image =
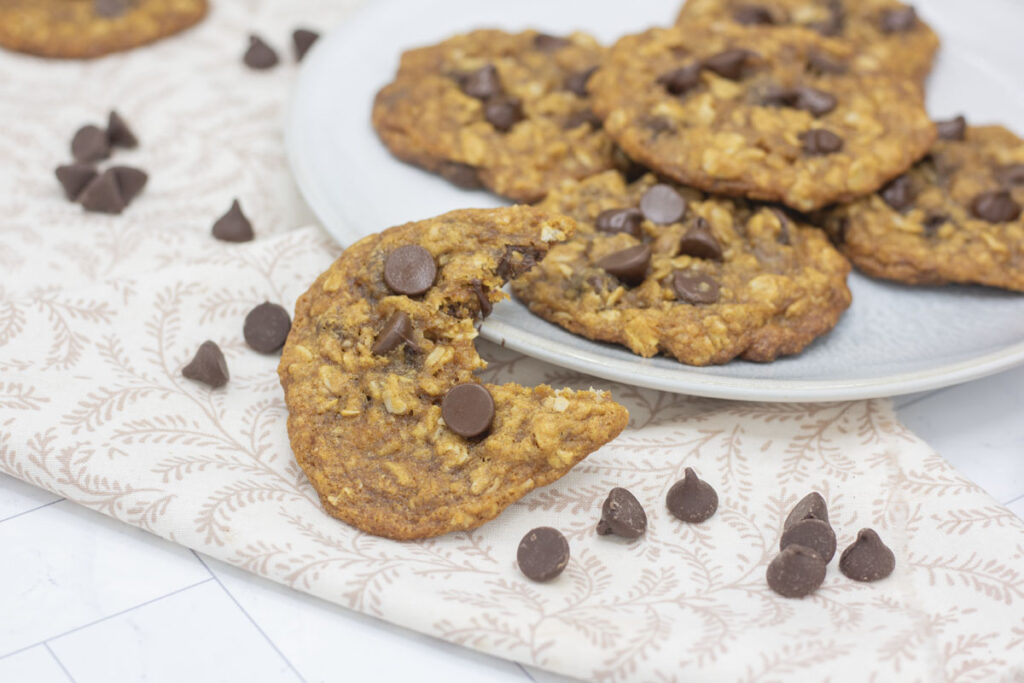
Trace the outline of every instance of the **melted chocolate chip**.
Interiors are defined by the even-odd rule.
[[[586,86],[590,78],[596,71],[598,67],[595,66],[572,74],[567,77],[564,83],[564,89],[569,91],[581,97],[586,97],[588,94]]]
[[[805,153],[809,155],[825,155],[837,152],[841,150],[843,146],[843,139],[830,131],[823,129],[813,129],[800,134],[800,138],[802,142],[802,148]]]
[[[107,132],[94,125],[86,125],[79,129],[73,137],[71,144],[71,152],[74,159],[79,162],[85,163],[99,161],[107,158],[111,155],[110,143]]]
[[[868,527],[860,530],[854,543],[845,549],[840,556],[839,565],[840,571],[850,579],[863,582],[871,582],[887,578],[895,569],[895,555],[881,540],[876,532]]]
[[[645,277],[652,253],[650,245],[640,244],[608,255],[598,261],[596,265],[617,278],[625,284],[633,286],[640,284]]]
[[[267,70],[277,65],[279,61],[278,56],[275,50],[259,37],[252,34],[249,38],[249,46],[243,57],[244,64],[250,68],[256,70]]]
[[[642,235],[641,227],[644,217],[641,211],[635,208],[623,208],[621,209],[609,209],[601,212],[596,218],[595,227],[599,232],[616,233],[625,232],[638,238]]]
[[[826,564],[831,560],[835,553],[836,547],[836,536],[829,523],[819,519],[810,518],[795,522],[784,531],[780,540],[780,551],[793,544],[812,549],[821,557]]]
[[[86,163],[74,163],[72,164],[59,166],[55,172],[57,178],[62,187],[67,198],[72,201],[76,200],[84,188],[99,174],[93,165]]]
[[[702,62],[703,67],[725,78],[732,80],[738,80],[743,77],[747,66],[757,55],[750,50],[739,48],[732,48],[706,58]]]
[[[441,406],[442,418],[450,430],[465,438],[475,438],[487,432],[491,427],[495,414],[495,405],[491,394],[482,384],[472,383],[455,384],[445,395]]]
[[[899,33],[909,31],[915,26],[917,18],[916,12],[914,8],[910,6],[906,6],[898,8],[888,9],[882,12],[880,20],[881,30],[886,33]]]
[[[817,75],[836,74],[842,74],[847,72],[848,68],[846,64],[831,57],[824,53],[817,50],[810,50],[807,56],[807,70],[812,73]]]
[[[657,82],[665,87],[668,92],[673,95],[682,95],[700,84],[700,79],[701,65],[696,63],[664,73],[658,77]]]
[[[217,388],[226,384],[230,378],[225,358],[219,346],[214,342],[209,340],[202,343],[192,360],[182,370],[182,376],[203,383],[213,388]]]
[[[111,111],[108,116],[107,135],[110,145],[125,148],[134,148],[138,146],[138,139],[130,128],[125,120],[115,111]]]
[[[246,343],[255,351],[266,354],[275,353],[284,345],[291,328],[291,319],[286,309],[278,304],[268,302],[264,302],[251,310],[247,315],[244,322],[243,333]]]
[[[292,38],[295,60],[301,62],[309,50],[320,37],[319,33],[308,29],[295,29],[292,34]]]
[[[112,169],[108,169],[89,183],[76,199],[82,207],[91,212],[95,212],[111,214],[120,214],[126,205],[117,181],[117,177]]]
[[[211,232],[216,239],[229,242],[246,242],[254,239],[254,233],[251,223],[242,211],[239,201],[235,199],[228,211],[213,224]]]
[[[889,206],[898,211],[901,211],[911,206],[914,198],[911,178],[907,175],[903,175],[896,178],[883,187],[880,192],[880,196]]]
[[[517,562],[520,569],[525,576],[533,581],[544,582],[556,578],[565,568],[570,558],[570,550],[566,538],[556,529],[549,527],[540,527],[532,530],[523,537],[518,547],[517,554]]]
[[[408,314],[398,311],[390,316],[376,338],[371,350],[374,355],[384,355],[410,341],[412,332],[412,324]]]
[[[770,25],[775,23],[772,14],[766,7],[755,5],[743,5],[735,9],[733,13],[733,20],[742,25]]]
[[[543,52],[555,52],[570,45],[571,41],[566,38],[543,33],[537,33],[534,38],[534,47]]]
[[[762,99],[763,104],[767,106],[777,106],[793,108],[809,112],[815,117],[819,117],[832,111],[838,105],[835,97],[828,93],[817,89],[805,86],[792,88],[784,88],[772,87],[765,92]]]
[[[629,539],[637,538],[644,534],[647,524],[647,516],[642,506],[633,494],[626,489],[620,487],[612,488],[603,504],[601,518],[597,525],[597,534],[602,535],[608,535],[612,534]]]
[[[1006,166],[1001,168],[996,171],[996,175],[1000,183],[1006,186],[1012,187],[1019,186],[1024,186],[1024,163],[1019,163]]]
[[[572,113],[567,117],[563,126],[563,130],[571,130],[582,125],[588,125],[595,130],[599,129],[603,126],[603,122],[591,109],[582,109]]]
[[[484,108],[484,114],[487,121],[498,131],[507,132],[517,123],[525,119],[519,99],[502,96],[496,96],[486,101]]]
[[[1012,197],[1008,191],[1000,190],[982,193],[976,196],[971,204],[971,211],[974,216],[983,220],[993,223],[1007,222],[1016,220],[1021,215],[1021,207]]]
[[[716,512],[718,505],[718,495],[711,485],[699,479],[694,470],[688,467],[685,471],[683,479],[678,481],[670,488],[666,497],[666,505],[671,514],[679,519],[689,523],[700,523],[710,518]]]
[[[668,225],[678,222],[683,218],[686,208],[686,201],[672,186],[665,184],[656,184],[646,191],[640,202],[640,209],[644,216],[653,223],[660,225]]]
[[[961,141],[965,139],[966,133],[966,120],[964,116],[960,115],[952,119],[944,121],[937,121],[936,126],[938,137],[945,140],[956,140]]]
[[[783,525],[784,531],[797,523],[807,519],[815,519],[823,521],[827,523],[829,518],[826,502],[821,494],[817,492],[810,492],[796,504],[787,517]]]
[[[531,247],[526,246],[506,245],[504,253],[500,259],[496,269],[497,275],[507,281],[515,278],[529,270],[538,262],[538,252]]]
[[[481,318],[485,318],[489,316],[493,310],[493,305],[487,295],[487,292],[482,283],[478,278],[473,278],[470,283],[479,304]]]
[[[929,238],[934,237],[942,226],[949,221],[949,216],[942,214],[931,214],[924,219],[923,226],[925,236]]]
[[[481,189],[483,185],[477,169],[470,165],[464,163],[452,161],[442,161],[438,168],[438,173],[444,178],[455,185],[464,189]]]
[[[417,245],[405,245],[392,250],[385,259],[383,274],[384,282],[392,292],[409,296],[418,296],[424,293],[433,286],[437,273],[436,264],[432,255],[424,247]]]
[[[680,241],[679,248],[679,253],[705,259],[720,261],[723,259],[723,249],[712,233],[710,226],[704,218],[698,216],[694,223]]]
[[[766,580],[769,588],[779,595],[789,598],[802,598],[814,592],[823,583],[826,573],[826,563],[811,549],[797,545],[790,545],[779,553],[769,565],[766,572]]]
[[[481,100],[486,100],[502,93],[502,87],[497,69],[492,65],[488,64],[472,72],[464,74],[460,77],[460,87],[465,94]]]
[[[675,271],[672,276],[671,284],[678,300],[684,303],[694,305],[701,305],[712,304],[718,301],[720,293],[720,286],[711,276],[701,273],[690,271]]]

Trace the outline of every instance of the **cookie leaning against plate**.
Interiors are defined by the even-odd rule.
[[[174,34],[193,26],[207,14],[207,0],[0,0],[0,45],[12,50],[53,58],[91,58],[134,48]]]
[[[579,183],[566,183],[539,206],[577,219],[579,229],[572,239],[554,246],[541,264],[512,283],[513,291],[535,314],[591,339],[621,344],[645,358],[663,352],[693,366],[724,363],[737,356],[760,362],[799,352],[834,326],[852,299],[845,280],[851,267],[820,230],[798,223],[778,208],[718,197],[704,197],[694,190],[658,183],[650,174],[628,185],[617,172],[608,172]]]
[[[595,111],[604,118],[604,128],[630,157],[664,175],[709,192],[782,202],[802,212],[872,192],[923,156],[937,134],[925,111],[919,87],[913,81],[853,70],[849,45],[800,28],[745,27],[728,22],[686,24],[667,29],[656,29],[622,38],[589,84]]]
[[[606,53],[591,37],[579,33],[563,38],[529,31],[515,35],[495,30],[480,30],[448,39],[440,44],[404,52],[396,78],[378,93],[373,107],[373,124],[383,142],[396,157],[438,173],[464,188],[484,185],[499,194],[520,201],[536,201],[565,179],[580,178],[614,167],[613,145],[592,113],[585,88],[589,76]]]
[[[930,73],[934,55],[939,45],[939,39],[932,29],[918,17],[913,7],[894,0],[687,0],[679,14],[677,22],[696,20],[722,20],[744,25],[787,26],[802,26],[824,35],[849,41],[854,49],[853,66],[863,70],[882,70],[895,77],[908,77],[920,82]]]
[[[939,124],[940,136],[927,157],[876,194],[824,213],[825,224],[855,266],[870,275],[911,284],[976,283],[1024,292],[1024,140],[1001,126],[967,126],[961,117]]]
[[[502,209],[456,211],[431,219],[402,225],[368,237],[349,247],[300,299],[278,370],[289,411],[288,427],[293,451],[328,513],[368,533],[399,539],[421,538],[480,526],[531,490],[557,480],[590,453],[617,436],[626,425],[629,413],[605,392],[480,383],[473,373],[486,365],[474,349],[474,319],[504,297],[501,285],[542,258],[552,242],[566,238],[574,229],[573,221],[525,206]]]

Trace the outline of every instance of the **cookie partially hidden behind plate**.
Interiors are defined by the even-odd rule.
[[[463,210],[393,228],[368,237],[349,247],[297,302],[294,321],[278,370],[289,410],[288,426],[293,450],[328,513],[368,533],[396,539],[422,538],[480,526],[532,489],[554,482],[590,453],[617,436],[627,423],[629,413],[605,392],[480,383],[473,373],[486,365],[474,349],[475,320],[505,296],[501,285],[541,260],[551,245],[572,235],[574,221],[526,206],[492,210]]]

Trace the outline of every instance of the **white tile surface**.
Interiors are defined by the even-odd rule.
[[[7,519],[61,499],[56,495],[33,486],[5,474],[0,474],[0,522]]]
[[[0,681],[7,683],[67,683],[71,680],[44,645],[39,645],[6,658],[0,659]]]
[[[112,683],[144,680],[148,683],[215,682],[245,681],[252,683],[300,680],[285,661],[273,651],[256,627],[242,614],[216,581],[208,582],[52,640],[50,646],[77,683]],[[95,654],[104,651],[116,652],[116,656],[102,657]]]

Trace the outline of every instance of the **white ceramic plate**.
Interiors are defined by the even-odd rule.
[[[670,23],[680,0],[634,0],[628,4],[591,0],[430,0],[376,0],[317,44],[306,59],[294,93],[286,134],[290,160],[299,188],[328,231],[343,245],[392,225],[436,215],[455,208],[500,206],[503,201],[486,193],[461,191],[436,177],[392,158],[371,130],[370,111],[374,93],[393,76],[403,49],[438,41],[454,33],[481,27],[498,27],[513,31],[532,27],[555,33],[584,29],[605,42],[652,25]],[[502,302],[483,326],[481,336],[532,356],[603,378],[675,392],[732,399],[775,401],[839,400],[893,395],[935,388],[974,379],[1024,362],[1024,296],[978,287],[911,288],[852,275],[853,304],[836,329],[798,356],[763,365],[737,361],[720,367],[692,368],[666,358],[642,359],[619,347],[587,341],[533,316],[517,301]],[[1018,66],[1024,62],[1024,45],[1017,34],[1024,23],[1024,7],[1009,0],[920,0],[919,11],[940,33],[944,45],[929,85],[929,109],[937,119],[962,112],[973,122],[1000,121],[1024,133],[1024,95]]]

